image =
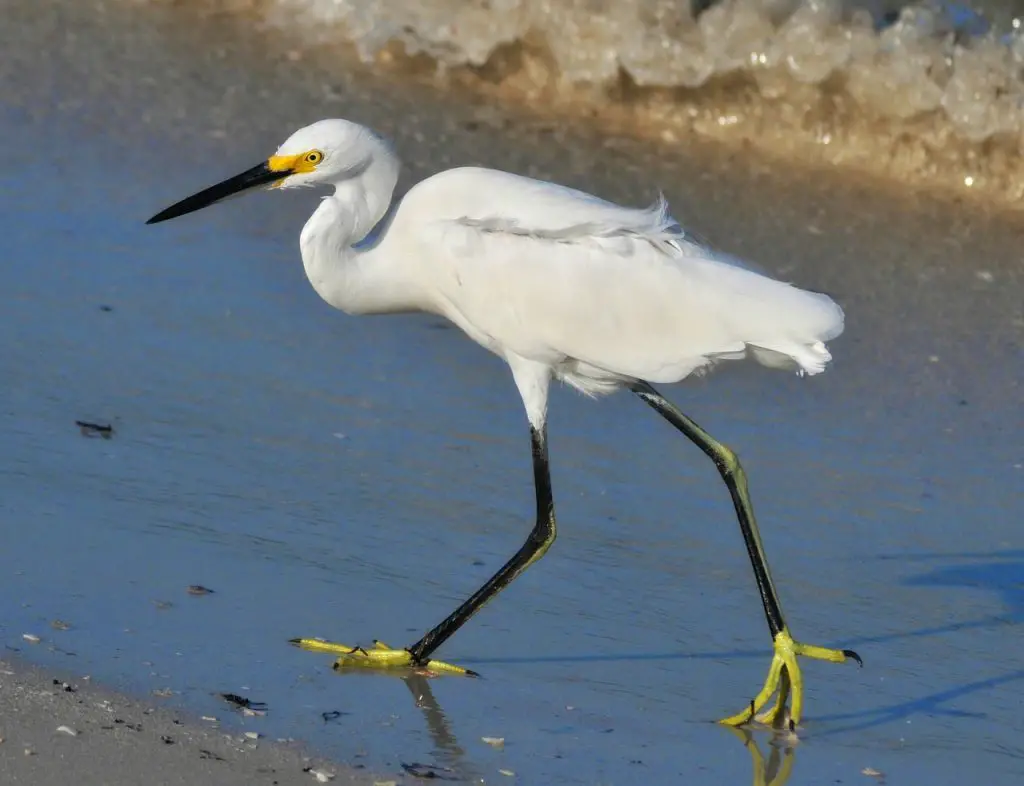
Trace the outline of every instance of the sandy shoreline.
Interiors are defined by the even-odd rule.
[[[376,777],[314,757],[294,742],[268,740],[252,723],[243,731],[239,722],[226,717],[233,711],[226,702],[224,712],[216,721],[207,721],[158,706],[156,701],[130,697],[96,685],[90,680],[37,668],[22,660],[0,659],[0,783],[37,786],[158,784],[190,786],[197,784],[267,784],[307,784],[322,782],[317,773],[332,783],[352,786],[388,781],[394,778]]]

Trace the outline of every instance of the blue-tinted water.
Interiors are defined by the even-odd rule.
[[[205,87],[156,79],[150,106],[116,109],[116,96],[84,93],[82,82],[108,80],[113,56],[85,74],[68,69],[18,71],[24,91],[4,105],[0,177],[5,253],[0,272],[0,597],[6,598],[0,640],[30,657],[141,692],[171,687],[184,707],[225,718],[229,710],[211,694],[227,690],[269,703],[269,715],[244,722],[272,737],[293,735],[338,758],[388,770],[413,760],[450,766],[460,778],[500,780],[499,767],[515,771],[522,783],[748,782],[753,764],[740,739],[709,722],[742,706],[760,685],[769,656],[767,632],[726,493],[701,455],[628,395],[592,403],[559,389],[551,411],[553,474],[562,533],[551,553],[447,644],[442,656],[483,672],[484,679],[411,682],[375,675],[337,676],[327,659],[286,645],[297,634],[407,645],[452,609],[513,552],[529,529],[533,503],[526,422],[506,368],[460,335],[428,317],[348,318],[322,304],[302,277],[296,235],[316,196],[260,195],[156,228],[141,223],[158,208],[273,152],[284,117],[241,116],[238,137],[205,136],[194,115],[168,122],[179,89],[204,113]],[[718,208],[687,189],[671,158],[651,173],[674,203],[735,231],[712,238],[803,284],[831,291],[849,311],[831,372],[810,381],[758,369],[735,369],[669,391],[698,421],[738,449],[748,469],[769,555],[795,636],[861,651],[866,668],[807,663],[808,703],[804,740],[794,751],[792,783],[857,782],[865,766],[884,771],[890,783],[1017,783],[1024,768],[1019,719],[1022,552],[1020,273],[1010,225],[964,210],[948,226],[910,216],[896,228],[882,196],[860,216],[821,194],[815,232],[804,233],[801,197],[772,207],[749,196],[778,186],[762,178]],[[113,440],[83,438],[75,419],[114,423]],[[136,101],[148,74],[121,76]],[[212,587],[213,595],[189,596],[191,583]],[[504,751],[481,742],[482,736],[505,737]],[[149,110],[162,119],[147,128],[139,117]],[[21,639],[27,631],[44,637],[34,648]]]

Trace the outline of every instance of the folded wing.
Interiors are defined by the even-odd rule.
[[[676,381],[719,360],[751,356],[768,365],[796,368],[811,374],[821,372],[831,357],[823,343],[843,332],[843,313],[828,296],[799,289],[747,269],[716,253],[675,225],[663,200],[648,209],[624,208],[577,191],[492,170],[459,169],[431,178],[409,193],[402,208],[414,222],[420,205],[431,207],[418,235],[429,248],[430,275],[439,309],[481,343],[499,353],[508,351],[597,379],[644,379],[654,382]]]

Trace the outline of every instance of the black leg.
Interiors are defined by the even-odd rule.
[[[455,633],[469,618],[507,586],[528,567],[543,556],[553,543],[557,535],[549,470],[546,430],[538,431],[531,427],[533,462],[537,507],[536,522],[525,543],[507,563],[476,592],[450,615],[408,650],[416,663],[425,663],[433,652]]]
[[[630,389],[693,442],[713,460],[731,495],[751,563],[771,634],[773,639],[786,628],[780,602],[772,581],[749,495],[745,473],[736,455],[727,447],[717,441],[647,383],[641,381],[633,384]]]

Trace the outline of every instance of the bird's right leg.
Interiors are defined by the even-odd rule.
[[[793,639],[783,617],[780,601],[771,576],[749,494],[745,473],[735,453],[715,439],[647,383],[641,381],[633,384],[631,390],[701,449],[715,464],[730,493],[751,563],[773,641],[773,658],[763,688],[744,710],[719,722],[737,727],[756,719],[774,725],[782,725],[785,721],[786,699],[792,694],[792,707],[789,717],[789,726],[795,726],[800,721],[803,705],[803,684],[798,656],[839,663],[851,659],[861,663],[860,657],[851,650],[832,649],[798,642]],[[776,692],[776,702],[768,711],[758,714]]]

